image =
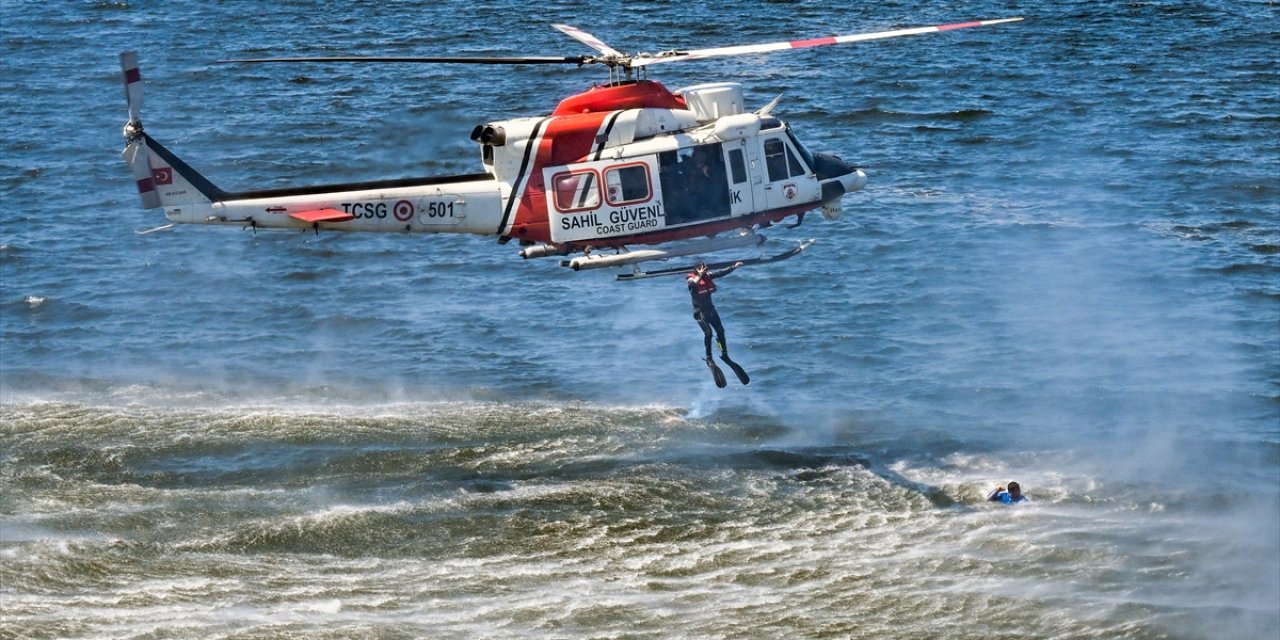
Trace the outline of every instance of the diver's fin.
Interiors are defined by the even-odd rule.
[[[727,381],[722,371],[715,363],[713,358],[707,357],[705,361],[712,373],[714,381],[717,387],[722,388],[727,387]]]
[[[750,378],[747,372],[737,363],[730,359],[726,353],[722,353],[721,358],[734,372],[742,384],[746,385],[750,383]]]

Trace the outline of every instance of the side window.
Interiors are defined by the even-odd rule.
[[[730,167],[733,184],[741,184],[747,180],[743,151],[740,149],[734,149],[729,151]]]
[[[600,202],[600,198],[597,178],[593,171],[580,171],[557,174],[553,178],[554,201],[556,208],[560,211],[570,211],[596,208]]]
[[[646,201],[651,198],[649,173],[647,165],[641,164],[633,164],[607,169],[604,173],[605,182],[607,186],[606,201],[612,205],[619,205]]]
[[[765,141],[764,145],[765,157],[765,161],[770,182],[780,181],[789,178],[786,153],[786,148],[781,139],[771,138]]]

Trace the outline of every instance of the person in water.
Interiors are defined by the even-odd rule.
[[[1004,504],[1014,504],[1022,502],[1029,501],[1027,497],[1022,494],[1019,483],[1015,481],[1008,482],[1007,489],[1003,486],[998,487],[988,495],[987,501],[1000,502]]]
[[[712,332],[714,328],[722,358],[728,358],[727,344],[722,322],[712,301],[712,295],[716,290],[715,280],[728,274],[744,264],[740,260],[727,268],[711,272],[704,261],[699,261],[695,267],[694,271],[687,276],[687,284],[691,295],[694,317],[704,333],[704,343],[707,361],[712,361]]]

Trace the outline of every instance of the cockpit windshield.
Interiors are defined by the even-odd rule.
[[[808,167],[813,168],[815,164],[814,158],[810,151],[798,140],[788,125],[785,130],[785,131],[793,146],[801,156]]]

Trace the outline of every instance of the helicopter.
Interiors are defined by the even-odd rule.
[[[867,185],[865,172],[834,154],[811,152],[774,113],[778,98],[754,111],[746,110],[742,85],[734,82],[701,83],[672,91],[648,77],[649,66],[721,56],[745,55],[939,32],[1021,21],[1016,17],[750,45],[626,55],[576,27],[557,23],[551,26],[597,52],[593,55],[492,57],[398,57],[348,56],[233,59],[223,63],[406,63],[516,65],[547,64],[602,65],[608,68],[608,82],[562,99],[549,115],[515,118],[476,125],[469,138],[480,146],[482,171],[468,174],[225,192],[145,132],[140,118],[143,96],[137,52],[120,53],[128,110],[123,157],[131,168],[144,208],[162,208],[169,224],[151,231],[186,223],[286,229],[413,233],[461,233],[496,237],[501,245],[516,240],[523,258],[562,257],[561,264],[574,270],[632,266],[619,280],[683,273],[684,268],[641,271],[641,263],[753,247],[761,254],[766,239],[759,231],[794,216],[799,227],[806,213],[818,209],[831,221],[841,216],[841,199]],[[813,244],[810,239],[780,253],[736,260],[746,265],[787,260]]]

